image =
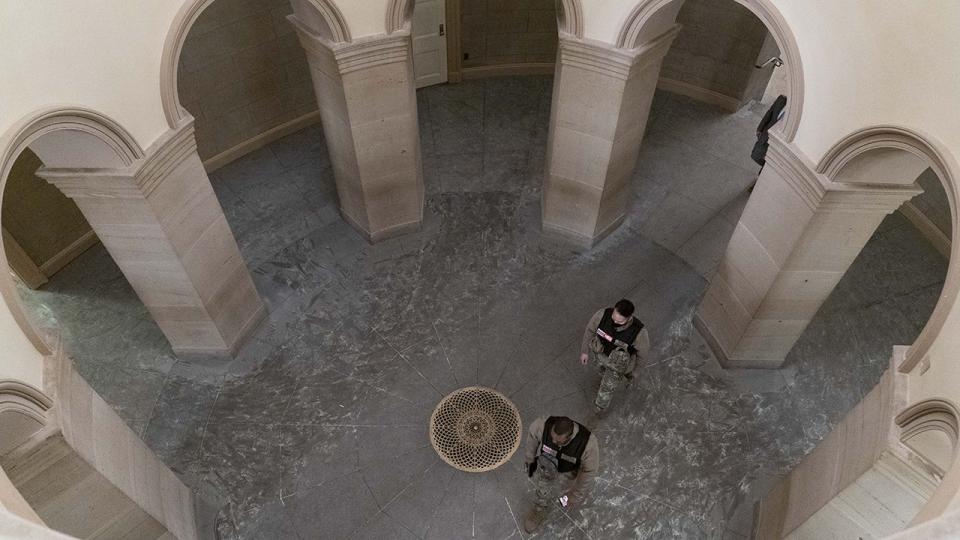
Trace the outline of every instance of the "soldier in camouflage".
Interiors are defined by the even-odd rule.
[[[524,470],[533,480],[536,487],[534,504],[524,519],[524,531],[532,534],[543,522],[551,508],[558,504],[568,511],[583,504],[597,474],[599,466],[599,451],[597,439],[588,428],[564,416],[538,417],[530,424],[524,456]]]
[[[601,376],[600,386],[594,404],[595,412],[599,414],[604,412],[608,407],[615,391],[632,380],[637,366],[649,352],[649,333],[641,321],[633,317],[634,305],[628,300],[622,299],[612,308],[603,309],[595,313],[587,325],[582,342],[580,360],[584,366],[592,360],[598,365]]]

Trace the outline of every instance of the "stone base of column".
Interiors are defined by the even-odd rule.
[[[347,213],[341,209],[340,214],[343,219],[370,243],[376,243],[419,231],[422,226],[422,219],[396,225],[374,232],[369,231],[361,224]]]
[[[727,369],[779,369],[783,364],[786,357],[771,357],[767,359],[759,358],[739,358],[735,356],[736,352],[729,354],[725,351],[698,309],[693,316],[692,322],[695,329],[704,340],[722,368]]]
[[[237,334],[235,341],[226,348],[200,348],[172,346],[172,350],[179,359],[202,364],[207,363],[216,365],[228,361],[233,360],[251,336],[265,319],[267,315],[267,311],[265,305],[261,303],[258,309],[253,312],[250,317],[241,327]]]
[[[623,223],[625,216],[620,216],[594,236],[585,236],[578,231],[563,227],[563,226],[545,221],[542,224],[543,231],[546,235],[560,239],[582,250],[589,250],[608,236],[614,231]]]

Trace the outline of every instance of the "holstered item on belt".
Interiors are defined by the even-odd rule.
[[[628,378],[632,378],[636,360],[625,348],[617,348],[612,351],[609,356],[598,355],[599,359],[599,363],[605,367],[613,370]]]
[[[535,460],[529,464],[528,467],[528,477],[532,477],[537,468],[538,464],[539,463]]]

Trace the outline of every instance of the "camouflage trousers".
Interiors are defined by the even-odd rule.
[[[609,406],[615,392],[620,388],[626,385],[630,378],[628,374],[633,372],[631,365],[629,366],[632,360],[628,356],[625,360],[626,352],[614,358],[608,358],[606,355],[594,353],[594,359],[599,366],[601,377],[601,382],[594,403],[595,408],[599,411],[605,411]],[[615,351],[611,356],[613,356],[619,351]]]
[[[569,475],[558,472],[555,465],[544,458],[538,458],[539,463],[534,475],[533,480],[536,488],[535,495],[535,506],[538,512],[547,513],[553,504],[562,493],[565,484],[569,479]]]

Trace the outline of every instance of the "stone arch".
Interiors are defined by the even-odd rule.
[[[900,441],[920,455],[937,469],[936,473],[942,477],[952,464],[957,453],[958,442],[960,442],[960,411],[951,401],[939,399],[931,399],[912,405],[895,417],[895,423],[900,429]]]
[[[58,108],[39,112],[15,125],[0,140],[0,200],[3,196],[5,186],[15,160],[26,148],[31,147],[44,159],[58,153],[73,163],[59,163],[58,166],[71,165],[75,168],[92,168],[115,169],[128,167],[144,158],[145,154],[132,135],[116,122],[106,116],[91,110],[82,108]],[[48,355],[50,351],[41,337],[26,317],[9,271],[9,265],[4,250],[0,249],[0,293],[22,331],[41,354]],[[65,149],[66,144],[77,145],[70,149]]]
[[[0,457],[24,443],[34,434],[46,427],[49,421],[48,412],[53,405],[53,401],[44,393],[30,385],[15,380],[0,380],[0,443]]]
[[[557,11],[558,27],[559,32],[579,38],[583,38],[583,12],[580,0],[556,0]]]
[[[389,34],[409,28],[410,23],[413,15],[415,4],[415,0],[390,0],[387,8],[385,29],[388,34]]]
[[[831,147],[817,165],[816,171],[832,181],[840,181],[848,167],[861,165],[864,160],[879,157],[889,159],[891,153],[896,152],[921,161],[932,169],[943,185],[950,206],[953,238],[960,238],[960,217],[957,205],[960,200],[960,169],[950,154],[942,144],[916,130],[900,126],[880,125],[861,129],[846,136]],[[898,370],[904,373],[911,371],[926,355],[933,342],[943,329],[950,309],[960,298],[960,270],[957,263],[960,259],[960,243],[954,241],[951,246],[950,260],[944,287],[934,311],[916,341],[912,344]]]
[[[761,20],[773,36],[781,52],[781,56],[787,68],[790,92],[786,115],[782,127],[787,143],[793,140],[799,127],[802,112],[804,87],[803,68],[799,48],[787,22],[771,0],[733,0],[745,7]],[[662,11],[672,5],[678,9],[683,0],[641,0],[631,11],[622,25],[615,44],[618,48],[632,49],[642,45],[644,34],[644,27]]]
[[[191,0],[182,6],[173,21],[165,39],[161,61],[160,85],[162,105],[169,128],[179,128],[191,118],[191,114],[180,105],[178,85],[178,70],[181,53],[188,34],[202,12],[216,0]],[[332,0],[299,0],[300,4],[312,10],[316,16],[312,17],[322,29],[322,36],[334,42],[348,42],[352,40],[345,18]]]

